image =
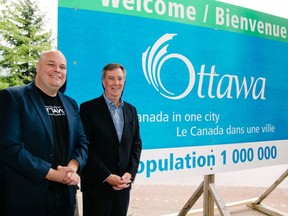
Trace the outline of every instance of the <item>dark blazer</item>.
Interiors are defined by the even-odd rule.
[[[54,158],[53,137],[52,125],[44,104],[38,91],[34,83],[24,86],[10,88],[0,91],[0,171],[1,175],[0,194],[0,200],[2,209],[9,209],[9,212],[13,212],[13,206],[22,207],[24,212],[16,212],[10,215],[32,215],[32,205],[35,213],[39,211],[44,201],[48,188],[48,182],[45,178]],[[72,159],[76,159],[80,165],[80,169],[84,166],[87,160],[88,152],[88,142],[86,138],[78,110],[78,106],[74,100],[59,92],[59,97],[66,112],[68,129],[68,134],[67,163]],[[69,187],[71,205],[75,203],[75,198],[76,186]],[[30,205],[30,214],[23,209],[27,208],[29,210]]]
[[[94,187],[105,187],[106,182],[104,185],[103,182],[110,174],[115,174],[122,176],[125,172],[129,172],[134,180],[136,175],[140,159],[140,156],[142,148],[142,142],[140,136],[138,118],[136,108],[127,102],[124,102],[123,110],[124,122],[124,126],[122,138],[120,144],[119,142],[110,112],[103,95],[101,97],[85,102],[80,105],[80,113],[87,137],[90,142],[88,160],[86,165],[83,170],[81,178],[81,187],[82,191],[88,190]]]

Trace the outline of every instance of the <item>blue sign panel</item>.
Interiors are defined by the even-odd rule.
[[[245,32],[217,28],[221,20],[221,8],[228,8],[227,4],[214,5],[216,17],[215,27],[196,25],[149,17],[119,12],[114,8],[115,12],[102,10],[96,7],[86,8],[77,7],[77,0],[74,7],[64,1],[59,1],[59,14],[58,47],[68,58],[68,77],[66,93],[76,99],[79,104],[102,94],[101,71],[105,64],[115,62],[123,64],[127,71],[127,78],[123,99],[136,106],[140,123],[144,152],[139,170],[146,178],[151,176],[160,159],[150,158],[161,151],[170,161],[177,160],[176,151],[188,151],[191,159],[199,159],[198,168],[208,173],[224,170],[228,167],[235,170],[234,146],[237,146],[239,153],[244,145],[248,163],[249,147],[253,152],[252,167],[268,165],[258,160],[261,143],[268,146],[270,151],[276,155],[267,159],[272,164],[287,163],[288,117],[288,64],[287,57],[288,45],[285,32],[286,28],[282,27],[281,40],[275,34],[268,38]],[[201,159],[197,152],[207,148],[210,153]],[[260,20],[266,15],[248,10]],[[106,9],[109,1],[102,1],[102,7]],[[215,152],[215,146],[221,150],[217,156]],[[278,26],[283,26],[282,21],[287,24],[287,20],[282,19]],[[248,165],[246,160],[242,162],[246,169]],[[273,142],[284,144],[282,148]],[[285,155],[281,155],[283,147],[286,151]],[[162,170],[170,171],[168,166]],[[179,169],[184,165],[180,162]],[[208,165],[209,155],[211,160]],[[230,153],[226,155],[228,148]],[[177,171],[177,167],[171,170]]]

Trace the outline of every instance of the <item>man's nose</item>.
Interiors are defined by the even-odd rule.
[[[55,67],[54,71],[59,73],[60,71],[60,66],[56,65],[55,66]]]

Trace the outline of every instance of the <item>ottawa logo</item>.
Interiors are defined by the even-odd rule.
[[[146,51],[142,55],[142,66],[143,72],[148,83],[154,87],[162,96],[172,100],[178,100],[187,96],[192,90],[195,83],[197,90],[197,94],[199,98],[224,99],[222,98],[231,99],[237,99],[242,98],[246,99],[250,98],[254,100],[265,100],[266,81],[266,77],[252,77],[240,76],[233,74],[226,74],[222,75],[216,71],[216,65],[211,66],[210,70],[203,63],[201,66],[199,71],[195,72],[194,68],[190,60],[181,54],[175,53],[168,53],[167,49],[169,46],[168,42],[177,34],[165,34],[156,41],[152,47],[148,47]],[[178,72],[185,73],[187,69],[186,79],[180,85],[177,79],[177,88],[173,91],[167,88],[172,86],[176,82],[168,77],[175,74],[167,73],[164,68],[172,62],[176,62],[177,60],[177,66],[172,63],[172,67],[176,68],[178,77],[180,76]],[[185,65],[181,70],[178,69],[179,65]],[[182,77],[186,74],[181,74]],[[167,82],[168,79],[171,82]]]
[[[155,42],[153,46],[148,48],[142,55],[142,67],[145,77],[149,84],[153,86],[161,95],[169,99],[177,100],[185,97],[189,94],[193,87],[195,82],[195,72],[192,64],[186,57],[182,55],[177,53],[173,53],[169,54],[167,51],[168,45],[169,47],[168,41],[173,39],[176,34],[165,34]],[[189,80],[186,87],[185,91],[181,93],[177,93],[168,91],[163,84],[161,80],[161,71],[162,67],[165,63],[165,62],[175,58],[184,62],[187,67],[189,75]]]

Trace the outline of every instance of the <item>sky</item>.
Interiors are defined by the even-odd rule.
[[[288,1],[286,0],[217,0],[219,1],[243,7],[262,12],[277,16],[288,19]],[[42,0],[38,0],[40,9],[41,9],[46,12],[47,24],[47,28],[51,29],[53,34],[54,38],[57,38],[57,19],[58,13],[57,15],[58,0],[52,0],[46,1]]]

